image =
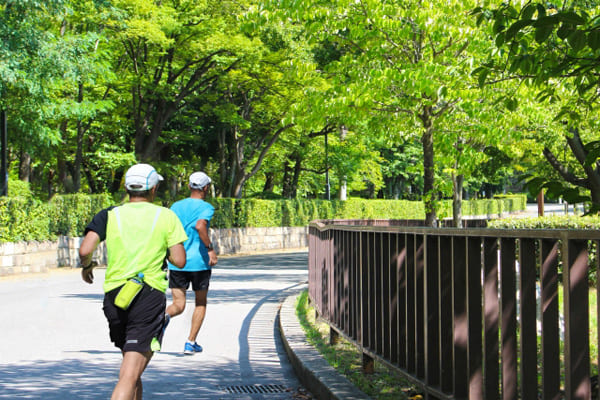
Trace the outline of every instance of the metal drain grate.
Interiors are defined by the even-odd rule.
[[[273,384],[271,385],[236,385],[223,387],[222,389],[228,393],[237,394],[253,394],[260,393],[260,394],[267,393],[281,393],[286,392],[286,386],[277,384]]]

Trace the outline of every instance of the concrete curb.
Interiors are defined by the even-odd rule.
[[[341,375],[331,366],[327,362],[313,346],[307,343],[305,334],[299,322],[295,312],[295,306],[298,295],[288,296],[281,306],[279,320],[282,341],[289,359],[301,383],[319,400],[329,400],[372,399],[354,386],[348,379]]]

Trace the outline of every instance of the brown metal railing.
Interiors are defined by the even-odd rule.
[[[309,296],[319,314],[335,331],[362,349],[366,362],[376,359],[400,370],[432,399],[585,399],[598,398],[598,389],[591,377],[598,365],[597,356],[590,357],[591,332],[597,332],[597,325],[590,329],[590,314],[599,315],[599,309],[590,310],[588,271],[592,258],[598,271],[598,251],[600,232],[576,230],[516,230],[435,228],[363,223],[355,221],[322,221],[311,224],[309,230]],[[564,288],[559,305],[559,287]],[[600,348],[596,337],[592,347]]]

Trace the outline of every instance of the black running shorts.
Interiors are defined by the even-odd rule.
[[[209,283],[212,271],[211,270],[193,271],[185,271],[169,270],[169,289],[178,288],[187,290],[191,281],[193,291],[202,290],[208,290],[209,287]]]
[[[141,290],[126,311],[114,305],[114,300],[121,287],[105,293],[103,309],[109,325],[111,341],[124,352],[133,351],[142,353],[150,351],[159,351],[162,341],[166,304],[166,294],[147,285]]]

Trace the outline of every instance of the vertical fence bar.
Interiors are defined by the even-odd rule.
[[[425,312],[425,294],[424,290],[425,284],[424,270],[425,256],[425,241],[423,235],[415,235],[415,291],[416,295],[415,312],[415,318],[416,328],[415,332],[416,350],[416,373],[418,378],[425,379],[425,345],[426,341],[425,334],[425,323],[426,319]]]
[[[482,336],[483,327],[482,316],[482,241],[480,237],[467,237],[467,284],[468,346],[469,390],[469,400],[483,399],[483,379],[482,356],[483,349]]]
[[[318,311],[324,318],[329,318],[329,311],[328,307],[329,299],[328,293],[329,285],[327,263],[330,252],[330,250],[328,246],[329,242],[328,237],[330,235],[330,231],[329,230],[322,232],[322,238],[319,246],[321,250],[322,257],[319,258],[320,266],[320,275],[319,280],[321,285],[320,288],[319,299],[320,299],[318,303],[319,307]]]
[[[369,348],[371,341],[369,329],[370,325],[370,303],[369,299],[370,293],[370,279],[369,275],[370,271],[370,236],[369,232],[362,232],[361,243],[362,258],[361,269],[361,285],[362,289],[361,304],[361,323],[362,327],[361,334],[363,347]]]
[[[452,259],[452,238],[447,236],[441,236],[439,240],[440,244],[439,258],[440,272],[440,301],[439,305],[440,311],[440,363],[441,369],[440,382],[441,390],[445,393],[452,393],[454,385],[454,368],[453,361],[454,357],[453,336],[453,321],[452,317],[453,313],[452,306],[453,302],[452,295],[452,289],[453,285],[452,278],[452,270],[453,266]]]
[[[390,325],[391,321],[390,314],[390,308],[392,300],[391,293],[391,285],[392,285],[390,269],[390,233],[383,233],[381,238],[382,250],[382,258],[380,267],[382,272],[382,312],[381,316],[382,322],[381,336],[382,348],[381,354],[383,354],[384,358],[389,360],[391,357],[391,343],[392,337],[390,333]]]
[[[427,372],[425,381],[429,387],[436,387],[440,386],[440,313],[440,297],[439,276],[440,272],[439,247],[439,237],[432,235],[426,235],[425,280],[425,296],[426,322],[425,329],[426,344],[425,355]]]
[[[384,313],[383,308],[384,301],[383,256],[383,239],[384,233],[375,233],[375,240],[374,247],[375,249],[373,270],[374,282],[374,292],[372,298],[375,304],[374,321],[374,335],[375,341],[373,349],[378,354],[382,354],[383,350],[383,332],[381,328],[383,324],[383,317]]]
[[[542,240],[540,245],[541,267],[541,276],[540,280],[541,290],[541,320],[542,332],[541,336],[542,342],[542,394],[544,400],[557,399],[561,396],[560,391],[561,374],[559,357],[560,351],[558,281],[558,253],[559,245],[556,240]]]
[[[357,327],[357,319],[359,309],[356,304],[356,300],[360,298],[358,289],[357,280],[358,261],[357,253],[358,251],[356,241],[356,232],[348,232],[348,242],[349,264],[348,269],[349,289],[348,312],[349,337],[356,341],[358,340]]]
[[[350,337],[353,337],[352,332],[353,332],[350,321],[351,311],[352,286],[351,276],[353,268],[353,264],[351,246],[351,232],[345,232],[344,235],[345,260],[344,271],[344,295],[345,299],[344,310],[344,323],[345,329]]]
[[[407,309],[408,305],[407,296],[407,275],[408,261],[407,234],[398,234],[398,247],[400,252],[397,261],[397,271],[398,305],[397,311],[398,315],[398,328],[399,332],[398,341],[398,364],[400,368],[408,370],[408,359],[407,348],[408,344],[407,319]]]
[[[519,259],[520,281],[520,350],[521,399],[536,398],[538,393],[537,380],[537,338],[536,323],[537,319],[536,294],[536,274],[537,270],[536,255],[536,240],[532,239],[519,239]]]
[[[368,280],[369,278],[368,287],[368,326],[367,330],[369,339],[367,348],[376,353],[377,339],[376,325],[377,323],[377,306],[378,300],[377,263],[376,255],[377,249],[377,234],[370,232],[368,235],[369,240],[368,253]]]
[[[363,344],[363,327],[364,323],[363,318],[363,311],[362,307],[364,295],[362,278],[363,274],[362,270],[363,268],[363,243],[362,245],[363,236],[363,232],[354,232],[354,243],[356,250],[356,271],[355,275],[356,285],[356,293],[357,295],[354,302],[356,309],[357,318],[355,319],[356,327],[357,343],[361,345]]]
[[[399,233],[394,233],[390,235],[390,263],[389,268],[390,274],[389,278],[390,284],[390,305],[389,309],[390,329],[390,360],[392,364],[398,364],[399,360],[398,355],[400,330],[399,319],[399,307],[401,303],[399,285],[399,266],[402,262],[402,255],[399,250],[398,241]]]
[[[502,378],[503,400],[516,400],[518,396],[517,355],[516,309],[516,296],[515,239],[509,238],[503,238],[500,241],[501,269],[500,273],[501,281],[502,324],[501,328],[502,348],[501,352],[502,356]]]
[[[499,271],[498,240],[495,238],[484,238],[483,247],[484,279],[483,285],[484,317],[484,390],[485,398],[490,400],[500,399],[499,384],[499,308],[498,275]]]
[[[453,299],[453,329],[454,333],[453,337],[454,353],[454,394],[456,399],[468,399],[468,353],[467,349],[468,341],[467,295],[466,278],[466,237],[452,237],[452,253],[453,269],[452,267]]]
[[[596,276],[595,274],[596,282],[595,288],[596,300],[596,304],[597,306],[595,311],[596,315],[596,321],[600,321],[600,303],[599,299],[600,291],[600,240],[592,241],[594,247],[595,255],[595,261],[594,265],[596,270]],[[596,392],[591,394],[593,397],[595,394],[596,399],[600,398],[600,384],[598,384],[596,388]],[[595,343],[600,352],[600,332],[597,336],[597,342]],[[597,355],[598,358],[595,360],[597,365],[600,364],[600,355]]]
[[[339,232],[336,230],[329,230],[327,245],[326,262],[326,267],[328,287],[327,318],[330,321],[335,321],[335,305],[336,301],[335,294],[335,287],[336,283],[335,278],[335,273],[334,256],[336,251],[334,238],[336,233]]]
[[[415,302],[416,304],[415,277],[415,241],[413,233],[406,235],[407,258],[406,269],[406,326],[407,356],[407,364],[406,368],[409,373],[415,373],[416,369],[416,311]]]
[[[343,232],[339,230],[334,230],[332,235],[333,251],[331,255],[332,259],[332,265],[331,269],[332,277],[332,310],[332,321],[340,328],[342,324],[341,317],[341,305],[343,300],[341,295],[342,291],[342,263],[343,259],[342,236]]]
[[[586,240],[572,240],[563,238],[563,275],[565,318],[565,391],[568,399],[591,399],[590,379],[589,332],[589,312],[588,293],[589,289],[587,273],[588,267],[588,252]]]

